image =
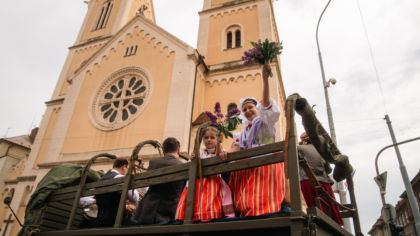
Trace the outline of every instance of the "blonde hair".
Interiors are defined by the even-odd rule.
[[[208,131],[212,131],[216,133],[217,135],[218,129],[216,127],[212,126],[207,126],[204,130],[203,134],[204,134]]]
[[[213,131],[216,135],[216,137],[221,139],[222,141],[223,139],[223,135],[221,134],[220,133],[217,137],[217,134],[219,130],[214,126],[208,125],[210,126],[208,126],[205,128],[201,138],[203,138],[206,132],[209,131]]]

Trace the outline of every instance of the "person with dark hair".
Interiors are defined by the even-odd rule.
[[[331,186],[333,182],[328,175],[332,170],[330,166],[322,157],[311,143],[308,135],[305,132],[300,135],[301,140],[300,145],[297,147],[299,159],[305,159],[308,165],[312,171],[315,177],[327,193],[334,199],[335,199],[333,191]],[[309,179],[304,170],[301,167],[300,170],[301,190],[305,200],[308,207],[315,207],[315,198],[318,197],[322,198],[323,201],[327,203],[330,210],[332,219],[336,221],[339,225],[343,225],[343,222],[341,214],[337,205],[336,205],[326,197],[319,194],[318,191],[313,188]],[[321,204],[321,210],[327,214],[328,210],[324,204]]]
[[[185,181],[178,181],[169,183],[151,186],[140,203],[135,214],[135,218],[139,224],[163,224],[172,222],[174,219],[177,206],[179,199],[185,184]],[[164,140],[162,147],[163,146],[164,157],[154,159],[149,162],[148,170],[152,170],[175,165],[182,164],[179,157],[180,151],[180,142],[176,139],[171,137]]]
[[[179,151],[180,145],[179,141],[176,138],[170,137],[166,139],[165,139],[162,145],[163,152],[166,153],[174,153],[178,151]]]
[[[115,222],[116,217],[121,196],[121,191],[95,195],[96,203],[98,206],[98,215],[96,219],[96,225],[101,227],[104,226],[113,226]],[[128,160],[121,158],[117,158],[114,162],[112,169],[102,176],[100,180],[105,180],[124,177],[128,171]],[[127,198],[126,209],[123,220],[123,225],[132,225],[136,223],[131,219],[132,213],[133,213],[138,202],[139,196],[137,190],[133,189],[128,191]]]
[[[124,168],[123,167],[127,168],[126,170],[121,169],[122,172],[124,172],[124,176],[128,170],[128,162],[126,159],[121,158],[117,158],[117,160],[116,158],[113,164],[113,169],[117,170],[117,172],[121,172],[116,169]]]

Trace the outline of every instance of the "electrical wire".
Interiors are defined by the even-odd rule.
[[[368,32],[361,9],[360,5],[359,0],[356,0],[356,1],[360,16],[364,31],[365,36],[367,41],[370,54],[370,56],[373,68],[374,68],[376,78],[380,92],[382,98],[382,102],[385,110],[385,113],[388,114],[388,113],[384,97],[384,94],[381,81],[379,75],[376,64],[375,59],[373,53],[372,47],[368,36]]]

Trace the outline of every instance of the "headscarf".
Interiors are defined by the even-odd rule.
[[[249,121],[245,116],[242,110],[243,105],[249,102],[253,103],[256,107],[259,103],[255,97],[245,97],[240,99],[240,114],[239,118],[242,120],[242,124],[244,127],[249,126],[247,125],[253,122],[251,121]]]

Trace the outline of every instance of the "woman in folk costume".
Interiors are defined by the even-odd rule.
[[[197,180],[197,187],[195,196],[194,217],[194,221],[207,222],[214,219],[218,219],[224,217],[235,217],[232,200],[232,194],[229,187],[226,182],[222,179],[220,175],[213,175],[201,179],[203,185],[200,185],[200,179]],[[216,156],[218,147],[220,148],[219,155],[222,159],[226,159],[227,154],[225,150],[219,146],[222,141],[223,136],[215,136],[218,132],[216,127],[208,125],[204,130],[202,139],[205,147],[200,154],[200,158],[204,159]],[[188,190],[188,182],[187,185],[184,189],[179,201],[176,213],[175,219],[183,221],[185,216],[186,203]],[[191,158],[195,158],[194,153]]]
[[[256,216],[281,211],[282,204],[285,194],[284,168],[283,163],[277,163],[269,165],[253,168],[241,170],[231,173],[229,184],[234,195],[234,203],[235,211],[242,216]],[[267,64],[262,68],[263,80],[263,98],[261,103],[252,97],[248,97],[240,99],[240,107],[242,112],[244,129],[241,132],[233,145],[235,150],[244,150],[275,142],[275,123],[279,120],[280,112],[279,108],[273,99],[269,98],[269,89],[268,78],[271,72],[271,67]]]

